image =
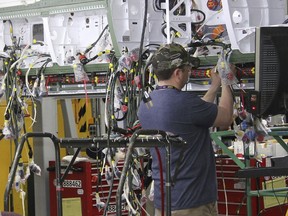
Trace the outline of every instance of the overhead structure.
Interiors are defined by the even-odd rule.
[[[22,5],[26,6],[30,4],[33,4],[40,1],[41,0],[0,0],[0,8],[12,7],[17,6],[24,6]]]

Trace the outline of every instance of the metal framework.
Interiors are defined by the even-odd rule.
[[[117,44],[117,40],[115,34],[115,29],[112,17],[112,13],[111,9],[108,4],[109,0],[64,0],[60,1],[56,0],[42,0],[37,3],[25,6],[19,6],[4,8],[0,8],[0,20],[4,20],[21,18],[36,17],[45,17],[58,14],[78,12],[85,11],[90,11],[100,9],[107,9],[107,16],[111,38],[116,55],[120,55],[121,53]],[[254,54],[243,54],[236,50],[232,53],[231,60],[232,63],[237,63],[254,62]],[[55,65],[52,67],[46,69],[46,74],[60,74],[71,73],[71,68],[64,66],[59,66]],[[209,56],[205,57],[200,57],[201,61],[201,66],[212,65],[216,64],[218,59],[217,56]],[[87,72],[103,70],[104,68],[107,69],[106,65],[87,65]],[[33,68],[31,71],[31,75],[33,75],[35,70]]]
[[[227,146],[222,142],[221,138],[224,137],[230,137],[235,135],[234,131],[219,131],[221,132],[217,132],[211,133],[211,137],[215,142],[216,144],[220,146],[225,153],[243,170],[245,169],[249,169],[250,165],[249,154],[249,145],[244,151],[244,162],[234,155],[234,153],[229,150]],[[247,216],[252,216],[252,203],[251,198],[254,196],[266,196],[273,197],[277,196],[282,197],[287,197],[287,193],[283,193],[283,190],[284,191],[288,192],[288,187],[269,190],[270,189],[262,190],[251,190],[251,179],[250,177],[246,177],[246,179],[245,183],[246,187],[245,191],[247,196]],[[288,145],[283,141],[282,136],[287,136],[288,132],[286,128],[280,128],[279,130],[275,129],[273,130],[275,131],[270,132],[269,135],[274,137],[284,149],[288,152]],[[287,168],[282,168],[280,174],[278,175],[288,175]]]
[[[56,184],[57,213],[58,216],[63,216],[62,201],[62,197],[61,193],[62,189],[62,184],[65,178],[79,153],[82,148],[95,147],[99,148],[112,147],[121,148],[128,147],[128,155],[125,160],[126,162],[121,175],[116,197],[118,197],[117,203],[121,203],[121,195],[122,193],[126,175],[128,168],[133,148],[138,147],[166,147],[166,164],[167,168],[166,173],[166,201],[167,203],[166,208],[167,216],[171,215],[171,186],[170,156],[170,147],[171,143],[185,144],[184,140],[171,138],[164,131],[156,130],[145,130],[141,129],[133,133],[131,139],[121,139],[109,140],[102,138],[89,138],[85,139],[73,138],[66,138],[60,139],[50,133],[40,133],[34,132],[23,135],[19,144],[17,147],[14,159],[11,168],[6,186],[4,197],[4,210],[9,212],[9,196],[17,169],[17,166],[19,162],[24,145],[28,138],[34,137],[49,138],[53,143],[55,150],[55,162]],[[72,158],[63,175],[61,175],[61,167],[60,148],[77,148],[77,149]],[[121,215],[121,207],[117,206],[117,215]],[[140,135],[151,136],[146,138],[139,138]],[[161,135],[161,137],[156,138],[155,135]]]

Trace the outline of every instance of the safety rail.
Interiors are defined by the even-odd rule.
[[[9,196],[16,173],[18,164],[19,162],[25,141],[29,138],[37,137],[41,138],[50,138],[54,144],[55,152],[55,161],[56,183],[57,214],[59,216],[63,216],[62,199],[62,184],[65,178],[72,166],[82,148],[103,148],[107,147],[122,148],[128,148],[129,153],[125,160],[129,162],[133,148],[142,147],[150,148],[151,147],[167,147],[166,160],[167,171],[166,174],[166,211],[167,215],[171,215],[171,199],[170,164],[170,148],[172,143],[184,144],[187,143],[180,138],[169,136],[166,132],[158,130],[147,130],[139,129],[132,134],[131,138],[109,139],[103,137],[87,138],[58,138],[54,135],[50,133],[35,132],[27,133],[23,135],[19,144],[16,148],[14,159],[10,171],[4,194],[4,210],[9,211]],[[61,177],[61,169],[60,148],[77,148],[70,162]],[[123,189],[123,181],[125,181],[125,176],[129,165],[125,165],[120,178],[120,183],[117,190],[117,195],[118,199]],[[121,215],[121,195],[120,198],[120,211],[116,204],[117,211],[117,215]],[[146,135],[146,137],[138,137],[141,135]]]

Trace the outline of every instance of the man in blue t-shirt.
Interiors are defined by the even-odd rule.
[[[138,116],[143,129],[157,129],[172,133],[181,137],[188,143],[185,149],[176,146],[172,146],[171,153],[171,176],[175,181],[171,189],[171,205],[172,215],[203,216],[217,215],[216,200],[217,202],[217,187],[214,154],[209,132],[209,128],[213,126],[225,128],[230,126],[232,122],[233,108],[233,100],[229,86],[222,84],[221,97],[218,106],[213,103],[221,84],[221,79],[215,72],[211,72],[212,81],[211,86],[202,99],[196,93],[181,91],[189,79],[189,74],[191,70],[191,58],[186,50],[180,44],[169,44],[162,47],[156,51],[152,59],[152,67],[158,79],[158,85],[154,91],[150,94],[149,103],[141,102],[138,112]],[[152,166],[152,175],[154,182],[154,194],[155,216],[161,215],[161,200],[165,199],[165,194],[161,194],[160,185],[160,174],[159,163],[156,150],[151,147],[151,153],[153,161]],[[164,180],[165,182],[165,149],[160,149],[160,153],[163,166]],[[176,178],[173,176],[177,172]]]

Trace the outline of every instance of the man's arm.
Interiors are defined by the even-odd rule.
[[[230,86],[226,85],[223,84],[222,86],[221,97],[218,106],[218,111],[217,116],[215,120],[213,125],[217,127],[228,127],[232,124],[233,118],[233,98]]]
[[[231,90],[229,85],[223,84],[222,86],[221,93],[221,97],[218,106],[218,113],[213,125],[216,127],[226,128],[230,126],[233,120],[233,98]],[[221,79],[218,73],[215,72],[215,68],[211,70],[211,80],[212,78],[211,86],[202,99],[208,102],[214,103],[217,93],[221,84]],[[232,65],[231,70],[232,70],[236,69]]]

